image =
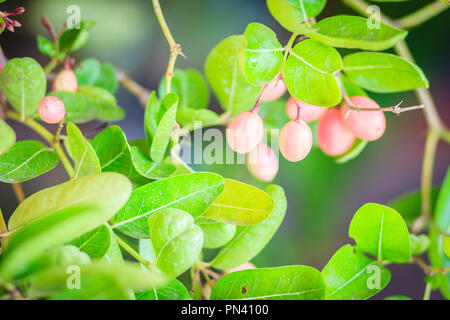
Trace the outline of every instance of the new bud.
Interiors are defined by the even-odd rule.
[[[279,136],[279,144],[280,150],[283,156],[288,160],[292,162],[296,162],[302,160],[308,155],[311,150],[313,143],[313,139],[312,132],[308,124],[302,120],[292,120],[285,125],[282,129]]]
[[[51,124],[59,123],[61,121],[65,118],[66,114],[64,103],[58,98],[53,96],[47,96],[40,100],[38,104],[38,113],[41,119],[45,122]]]
[[[247,153],[254,149],[258,144],[262,140],[264,132],[264,126],[262,120],[256,112],[247,111],[241,113],[234,118],[228,127],[226,131],[227,142],[232,150],[238,153]]]
[[[248,153],[247,162],[247,166],[251,174],[256,178],[262,181],[270,182],[274,179],[278,171],[279,167],[278,160],[275,154],[271,148],[267,145],[263,143],[259,143],[253,150]]]
[[[326,154],[330,156],[337,156],[345,153],[351,148],[355,140],[354,136],[350,130],[348,130],[344,124],[343,120],[339,111],[335,109],[329,109],[318,122],[317,133],[318,143],[321,150]]]
[[[317,120],[327,111],[327,107],[321,107],[309,104],[292,97],[290,97],[287,102],[286,107],[286,112],[289,117],[293,120],[297,118],[297,108],[300,107],[300,119],[307,122],[311,122]]]

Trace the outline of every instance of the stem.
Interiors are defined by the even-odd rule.
[[[44,71],[46,75],[47,75],[55,69],[59,63],[59,60],[54,58],[44,67]]]
[[[160,4],[159,5],[159,0],[152,0],[153,5],[156,16],[166,39],[169,45],[170,49],[170,56],[168,66],[166,72],[166,93],[170,93],[171,89],[171,81],[173,74],[175,63],[178,55],[183,55],[182,50],[179,44],[177,44],[172,35],[163,15]]]
[[[288,55],[291,51],[292,50],[292,46],[294,42],[298,35],[299,34],[293,33],[289,39],[288,42],[284,48],[285,51],[284,54],[281,69],[282,70],[284,70],[284,68]]]
[[[351,104],[350,109],[358,111],[374,111],[391,112],[398,115],[401,113],[405,112],[424,108],[424,105],[409,106],[409,107],[400,108],[399,105],[394,106],[390,107],[370,108],[366,108],[352,105]]]
[[[151,262],[145,259],[141,256],[124,240],[118,235],[115,233],[113,234],[115,235],[119,245],[132,256],[139,262],[143,264],[148,267],[149,266],[151,266]]]
[[[32,119],[27,117],[22,121],[21,115],[16,112],[11,110],[7,110],[6,114],[7,118],[20,122],[26,125],[35,131],[45,139],[53,148],[57,153],[64,167],[70,178],[74,178],[75,174],[74,170],[64,151],[59,143],[54,143],[54,135],[36,121]]]
[[[149,95],[150,95],[149,91],[138,83],[129,77],[122,71],[118,70],[117,72],[117,76],[122,86],[131,93],[136,96],[143,107],[146,108],[147,103]]]
[[[12,187],[17,200],[19,204],[23,202],[26,198],[23,188],[21,183],[12,183]]]
[[[432,289],[431,283],[429,282],[426,283],[426,284],[423,300],[430,300],[431,293]]]
[[[439,1],[436,1],[427,5],[422,8],[411,14],[405,16],[397,20],[397,26],[401,28],[411,28],[419,25],[425,22],[441,13],[446,10],[449,6],[443,2]]]

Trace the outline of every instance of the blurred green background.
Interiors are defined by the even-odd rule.
[[[281,160],[279,174],[274,182],[283,186],[286,191],[289,205],[287,215],[281,228],[268,246],[253,262],[259,267],[295,264],[305,264],[321,269],[339,247],[350,241],[347,236],[348,225],[353,214],[365,202],[388,203],[391,199],[420,187],[421,166],[426,128],[422,111],[405,113],[400,117],[387,114],[387,131],[382,139],[369,145],[358,158],[341,166],[315,148],[303,162],[293,163]],[[87,46],[75,55],[78,61],[88,57],[95,57],[104,62],[111,62],[148,88],[155,89],[166,68],[169,49],[155,18],[150,0],[79,0],[46,0],[20,1],[10,0],[0,5],[3,12],[22,5],[27,10],[18,20],[24,25],[13,33],[6,32],[0,36],[0,42],[8,58],[31,56],[44,63],[49,61],[36,50],[36,34],[47,34],[40,23],[40,17],[45,14],[58,28],[68,16],[66,10],[70,4],[80,5],[82,18],[97,21]],[[209,51],[222,39],[233,34],[241,34],[249,22],[261,22],[273,29],[283,45],[290,35],[270,15],[263,0],[160,0],[162,8],[175,39],[181,44],[187,59],[178,58],[177,68],[193,67],[201,70]],[[411,32],[407,39],[415,58],[430,80],[432,92],[443,120],[449,125],[450,75],[449,54],[450,22],[450,9],[440,16]],[[393,274],[390,285],[375,298],[396,294],[404,294],[420,300],[425,286],[421,270],[414,266],[391,266]],[[118,94],[119,103],[127,110],[127,118],[119,123],[130,139],[143,137],[143,111],[136,99],[121,88]],[[64,181],[65,173],[59,169],[24,184],[25,191],[28,195],[42,188]],[[393,17],[399,17],[431,1],[416,0],[403,3],[381,4],[382,11]],[[450,147],[440,143],[435,166],[434,183],[439,186],[450,163]],[[261,183],[252,179],[243,165],[225,166],[221,165],[208,169],[263,187]],[[417,104],[413,93],[391,95],[373,95],[381,106],[391,106],[404,99],[404,105]],[[17,204],[9,185],[0,184],[0,207],[9,215]],[[336,14],[353,14],[340,1],[331,0],[318,18]],[[14,123],[19,139],[37,138],[27,129]],[[212,99],[210,108],[220,111],[216,100]],[[88,131],[99,124],[91,124],[84,127]],[[436,291],[432,297],[438,298]]]

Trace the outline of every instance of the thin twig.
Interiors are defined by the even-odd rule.
[[[119,80],[121,85],[128,91],[137,97],[141,105],[142,105],[145,109],[147,104],[150,93],[149,90],[148,90],[132,79],[124,72],[120,70],[117,70],[117,76]]]
[[[12,183],[12,187],[17,200],[19,204],[23,202],[26,198],[23,188],[21,183]]]
[[[397,20],[397,26],[401,28],[410,28],[415,27],[422,24],[427,21],[443,12],[449,8],[449,3],[445,3],[441,1],[436,1],[426,5],[420,9],[411,14],[405,16]]]

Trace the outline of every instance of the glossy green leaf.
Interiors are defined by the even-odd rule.
[[[315,24],[312,32],[306,33],[310,38],[316,40],[334,47],[349,48],[353,48],[376,51],[385,50],[393,46],[398,42],[404,39],[407,35],[407,31],[397,29],[380,22],[379,26],[374,27],[369,19],[357,16],[339,15],[326,18]]]
[[[174,278],[190,268],[199,257],[203,244],[203,234],[200,227],[195,225],[193,216],[187,212],[179,209],[171,208],[163,208],[148,218],[149,232],[156,255],[156,266],[170,277]]]
[[[109,122],[121,120],[125,117],[125,112],[121,107],[117,105],[117,101],[113,94],[105,89],[95,86],[91,86],[86,85],[78,87],[78,93],[88,97],[90,104],[95,106],[97,111],[96,118],[102,121],[109,121]]]
[[[11,106],[23,116],[30,116],[36,114],[38,102],[45,96],[47,81],[44,71],[40,64],[33,59],[27,57],[25,58],[15,58],[6,63],[3,67],[0,77],[0,88],[11,105]]]
[[[156,129],[154,138],[151,144],[150,153],[152,161],[161,162],[165,155],[167,147],[168,147],[173,129],[176,122],[176,116],[178,104],[178,95],[170,93],[164,97],[164,98],[161,102],[161,108],[164,108],[165,112],[158,124]]]
[[[15,230],[20,228],[53,213],[67,207],[79,204],[94,203],[104,212],[112,216],[126,203],[131,193],[131,184],[127,178],[122,175],[115,173],[110,172],[86,176],[57,185],[37,192],[30,196],[18,206],[10,218],[8,224],[9,230]]]
[[[109,264],[104,262],[96,262],[91,264],[81,265],[79,271],[82,276],[80,278],[80,289],[76,290],[67,286],[69,277],[76,272],[71,269],[72,273],[67,274],[67,269],[59,267],[47,269],[35,275],[29,280],[30,284],[30,293],[39,296],[50,296],[51,299],[62,300],[118,300],[129,299],[128,289],[147,289],[163,285],[166,281],[165,277],[156,269],[145,269],[140,267],[139,264],[130,262]]]
[[[60,52],[66,53],[70,53],[79,49],[87,42],[89,38],[89,34],[88,30],[95,24],[91,21],[82,21],[79,28],[67,29],[64,31],[59,39],[59,48]]]
[[[239,65],[239,56],[245,46],[245,40],[243,35],[239,36],[231,36],[221,41],[208,55],[205,65],[205,73],[214,93],[219,101],[223,109],[234,115],[248,109],[254,105],[261,91],[261,87],[252,85],[248,83]]]
[[[182,126],[191,125],[195,122],[202,122],[202,126],[209,125],[209,124],[217,122],[219,117],[216,112],[206,109],[200,109],[200,110],[189,108],[182,108],[177,110],[176,118],[178,123]]]
[[[448,236],[443,239],[443,250],[447,257],[450,258],[450,236],[449,238]]]
[[[66,115],[65,122],[84,123],[93,120],[97,117],[98,112],[98,108],[93,105],[88,97],[79,93],[70,92],[62,91],[57,92],[52,92],[48,95],[57,97],[62,100],[65,106],[67,117]]]
[[[15,132],[4,120],[0,119],[0,138],[1,136],[0,143],[0,155],[3,153],[7,151],[15,144],[16,140],[16,136]]]
[[[322,274],[325,281],[326,288],[326,299],[333,300],[362,300],[367,299],[382,290],[389,282],[391,277],[389,270],[384,267],[381,263],[371,260],[363,254],[355,250],[352,246],[347,244],[340,248],[332,257],[322,271]]]
[[[119,86],[119,80],[118,80],[116,68],[111,64],[107,63],[103,63],[101,66],[100,70],[100,74],[99,76],[94,83],[95,86],[98,87],[105,89],[114,94],[117,90]]]
[[[145,153],[141,151],[137,146],[131,148],[131,153],[133,164],[137,172],[144,177],[150,179],[157,180],[168,177],[175,172],[176,168],[174,165],[167,163],[156,163],[151,161]]]
[[[359,96],[363,96],[368,97],[367,93],[352,81],[347,78],[344,74],[341,74],[340,77],[345,91],[348,97]]]
[[[206,108],[209,102],[209,90],[203,75],[198,71],[194,69],[188,69],[184,70],[178,69],[174,69],[174,75],[171,81],[171,92],[176,93],[179,98],[179,108],[186,108],[199,109]],[[166,94],[166,79],[164,76],[160,82],[158,88],[158,94],[160,98],[164,97]]]
[[[105,254],[102,259],[102,261],[105,261],[109,263],[123,263],[124,261],[122,253],[119,244],[118,244],[116,236],[109,225],[110,224],[106,224],[110,233],[110,245],[107,252]]]
[[[450,168],[447,172],[445,179],[443,183],[437,200],[436,205],[434,212],[434,220],[437,226],[446,233],[450,235]]]
[[[355,141],[352,147],[345,154],[335,157],[334,159],[336,163],[342,164],[354,159],[360,155],[365,148],[367,146],[368,142],[363,140],[357,139],[355,139]]]
[[[26,226],[13,234],[10,238],[8,244],[8,248],[3,257],[0,266],[0,277],[10,278],[20,274],[26,270],[27,266],[45,250],[54,246],[65,243],[101,225],[113,216],[111,213],[103,212],[98,206],[92,205],[77,205],[64,208],[56,212]]]
[[[149,236],[147,220],[150,215],[161,209],[166,207],[182,209],[190,213],[195,218],[205,211],[214,200],[223,190],[224,186],[224,182],[221,176],[211,173],[194,173],[171,177],[150,183],[134,190],[127,204],[118,213],[112,221],[113,227],[117,228],[121,231],[131,236],[138,238],[148,238]]]
[[[91,144],[97,155],[103,172],[109,171],[121,173],[126,176],[130,176],[133,171],[133,165],[129,146],[125,134],[119,126],[114,125],[109,127],[101,132],[93,139]]]
[[[278,41],[275,34],[271,29],[260,23],[250,23],[245,30],[245,47],[243,52],[241,61],[244,73],[249,83],[256,85],[262,85],[268,83],[276,77],[280,71],[283,59],[282,46]]]
[[[280,226],[284,218],[287,208],[287,201],[283,190],[280,186],[274,185],[269,185],[265,190],[270,197],[274,200],[274,208],[268,217],[262,222],[258,224],[241,227],[237,227],[235,235],[221,250],[212,262],[212,266],[221,270],[230,269],[238,266],[253,259],[268,243]]]
[[[268,194],[257,188],[247,184],[231,179],[225,179],[225,187],[223,192],[202,215],[202,217],[221,222],[239,225],[250,225],[259,223],[266,219],[272,211],[274,207],[274,202]]]
[[[435,228],[431,228],[429,233],[430,245],[428,253],[430,264],[433,268],[441,269],[442,268],[450,268],[450,257],[445,254],[444,249],[444,242],[445,236],[439,233],[439,231]],[[438,273],[433,276],[442,294],[447,300],[450,299],[450,273],[447,272],[446,274]]]
[[[338,52],[330,46],[308,39],[297,44],[293,49],[287,60],[283,71],[284,75],[285,83],[291,95],[306,103],[321,106],[333,107],[340,102],[342,97],[340,87],[336,75],[343,67],[341,58]]]
[[[38,49],[41,53],[50,57],[55,57],[57,54],[58,53],[52,41],[40,35],[38,35],[37,38],[37,43]]]
[[[218,248],[224,245],[233,238],[236,232],[236,225],[228,224],[204,218],[198,218],[195,223],[201,228],[204,235],[204,248]]]
[[[286,29],[293,33],[304,33],[306,27],[304,24],[308,19],[317,16],[324,8],[327,0],[267,0],[267,5],[270,12],[275,19]]]
[[[410,234],[411,255],[420,255],[424,253],[428,248],[430,244],[430,240],[427,235],[422,234],[417,236],[413,234]]]
[[[90,58],[91,59],[86,59],[81,62],[78,67],[74,70],[78,80],[78,84],[81,86],[85,85],[98,87],[106,90],[113,94],[117,91],[119,85],[119,81],[117,76],[117,72],[114,66],[108,63],[100,63],[98,60]]]
[[[353,82],[363,88],[373,92],[384,93],[401,92],[411,90],[418,88],[428,88],[429,85],[428,80],[421,69],[416,65],[396,55],[384,53],[363,52],[359,52],[348,55],[344,57],[344,72]]]
[[[214,286],[211,296],[211,300],[315,300],[320,300],[324,299],[325,293],[325,284],[320,272],[313,268],[308,266],[286,266],[274,268],[265,268],[239,271],[228,274],[220,278]]]
[[[156,133],[156,131],[159,123],[164,112],[163,107],[162,109],[160,103],[156,96],[156,94],[153,90],[150,94],[146,107],[145,115],[144,120],[144,127],[147,140],[150,145]]]
[[[390,207],[394,209],[401,214],[408,226],[412,226],[415,220],[421,215],[422,209],[422,197],[420,189],[412,192],[407,193],[396,198],[387,204]],[[435,212],[436,201],[438,197],[440,189],[436,188],[431,190],[431,212]]]
[[[70,242],[73,245],[79,248],[83,252],[87,253],[91,258],[95,259],[99,259],[103,257],[108,251],[111,245],[111,234],[109,229],[105,224],[91,231],[86,233]]]
[[[15,183],[29,180],[41,175],[51,170],[57,166],[59,162],[59,157],[53,150],[39,141],[29,140],[17,142],[8,152],[0,155],[0,181],[10,183]]]
[[[349,229],[349,236],[355,240],[359,249],[376,257],[380,261],[390,261],[400,263],[407,262],[410,258],[410,246],[409,233],[407,227],[400,214],[393,209],[376,203],[367,203],[357,210],[351,222]]]
[[[101,168],[99,160],[94,150],[89,142],[83,136],[82,132],[78,129],[76,125],[72,123],[68,123],[66,128],[71,152],[71,156],[74,161],[75,165],[75,178],[91,174],[101,173]]]
[[[135,292],[136,300],[191,300],[190,293],[182,283],[176,279],[171,279],[166,285],[147,291],[139,292]]]

